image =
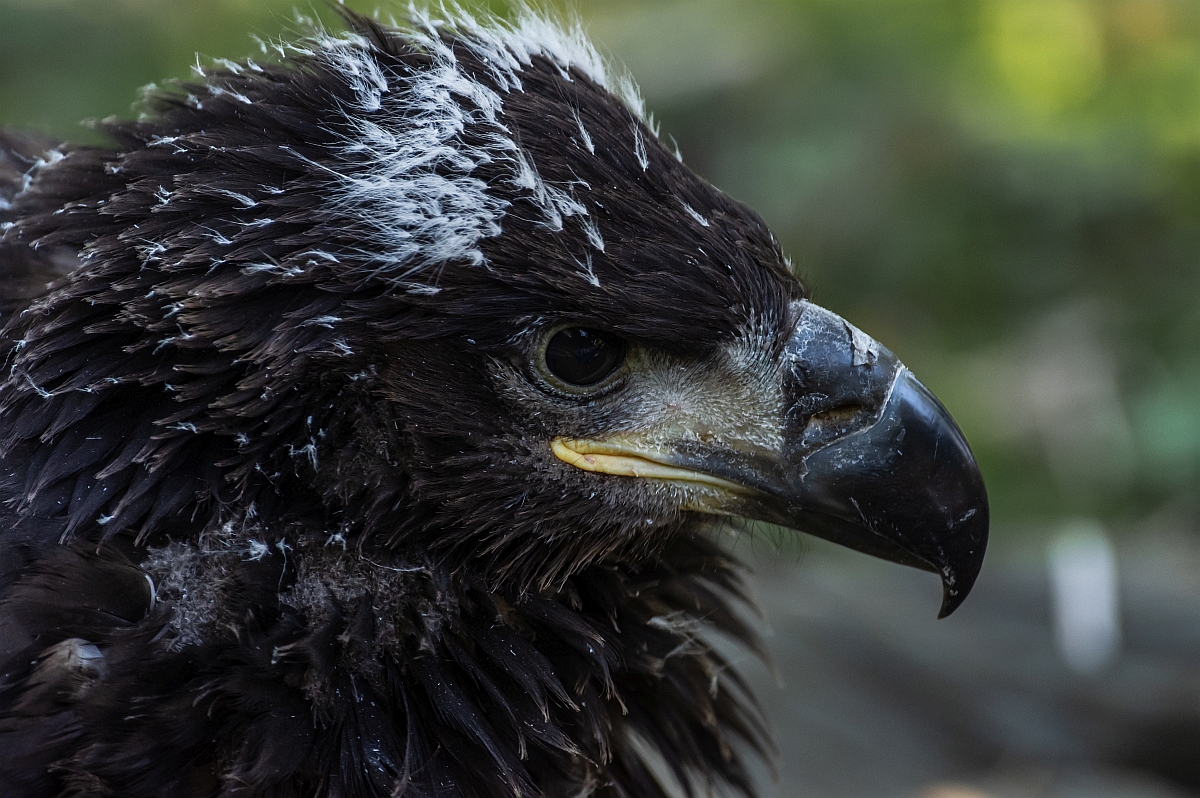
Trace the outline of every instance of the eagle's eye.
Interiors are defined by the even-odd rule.
[[[555,332],[546,343],[544,351],[544,365],[550,375],[573,389],[594,387],[603,382],[624,363],[627,349],[625,342],[618,337],[594,329],[578,327],[568,327]]]

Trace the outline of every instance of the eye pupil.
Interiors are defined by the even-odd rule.
[[[567,328],[556,333],[547,344],[545,355],[546,365],[550,372],[563,381],[574,386],[589,386],[601,382],[620,366],[625,356],[625,344],[620,339],[592,329],[584,328]]]

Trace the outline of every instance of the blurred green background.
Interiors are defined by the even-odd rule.
[[[951,620],[935,625],[936,579],[807,543],[807,554],[772,563],[772,546],[747,547],[760,572],[755,585],[776,631],[771,643],[789,692],[763,672],[751,676],[781,734],[781,780],[767,794],[821,797],[1200,796],[1200,341],[1200,3],[1195,0],[579,0],[574,6],[600,45],[634,73],[665,134],[678,141],[686,163],[766,217],[821,301],[895,350],[953,411],[981,460],[993,506],[993,546],[975,594]],[[140,86],[188,75],[196,59],[258,55],[255,41],[300,29],[292,9],[332,18],[328,5],[294,0],[0,0],[0,124],[42,130],[79,143],[98,140],[79,120],[133,114]],[[1081,527],[1114,532],[1121,566],[1121,653],[1097,671],[1071,670],[1059,655],[1063,622],[1045,564],[1048,539]],[[377,0],[346,4],[370,12]]]
[[[599,43],[633,71],[665,133],[677,139],[688,164],[765,216],[810,282],[817,298],[888,344],[940,395],[958,418],[985,467],[1000,539],[1020,539],[1068,518],[1093,516],[1118,531],[1149,523],[1192,528],[1200,509],[1200,3],[1182,0],[586,0],[574,5]],[[0,0],[0,123],[45,130],[73,141],[96,140],[78,120],[130,114],[140,86],[187,74],[196,57],[238,57],[258,52],[250,33],[268,38],[296,28],[293,0]]]

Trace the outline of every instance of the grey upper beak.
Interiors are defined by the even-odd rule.
[[[943,581],[942,618],[962,604],[981,569],[989,528],[988,500],[980,471],[961,431],[944,407],[891,352],[835,314],[807,301],[797,304],[798,317],[783,354],[785,407],[783,452],[756,456],[680,448],[680,463],[748,486],[753,493],[734,509],[738,514],[787,526],[889,560],[937,572]]]
[[[784,387],[791,400],[779,481],[770,492],[768,516],[786,525],[877,556],[937,572],[942,577],[944,592],[940,618],[949,614],[965,600],[982,566],[989,525],[987,496],[980,471],[961,431],[941,403],[887,350],[835,314],[805,301],[785,353],[788,371]]]

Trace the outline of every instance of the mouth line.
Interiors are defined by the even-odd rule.
[[[667,455],[640,447],[630,442],[580,440],[558,437],[551,441],[552,452],[560,460],[581,470],[618,476],[635,477],[716,488],[725,492],[747,495],[757,492],[752,488],[714,475],[677,466],[665,461]]]
[[[731,481],[714,474],[673,464],[667,458],[674,458],[677,463],[680,455],[641,445],[636,440],[624,439],[601,441],[556,437],[551,442],[551,449],[558,459],[581,470],[608,475],[652,479],[683,486],[716,490],[721,498],[699,499],[686,508],[716,515],[745,515],[738,505],[727,504],[732,496],[761,502],[762,509],[770,508],[769,516],[759,518],[798,532],[823,538],[857,550],[924,570],[938,572],[939,568],[928,562],[918,553],[867,526],[853,531],[842,526],[857,519],[852,514],[835,512],[817,502],[801,507],[790,500],[782,483],[769,479],[751,479],[746,482]],[[796,523],[796,511],[803,511],[805,523]]]

